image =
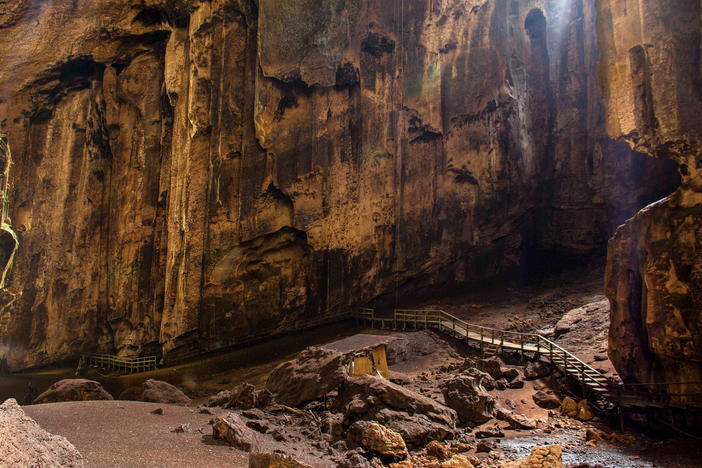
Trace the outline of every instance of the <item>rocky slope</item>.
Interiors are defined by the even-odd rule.
[[[594,1],[418,0],[210,0],[55,0],[51,2],[0,2],[0,131],[7,132],[12,151],[7,223],[20,244],[4,236],[4,258],[15,252],[0,310],[0,351],[13,369],[72,357],[84,349],[129,355],[170,351],[189,345],[211,348],[297,328],[383,295],[420,294],[430,288],[461,284],[547,263],[560,256],[599,254],[616,226],[642,206],[670,193],[678,183],[673,163],[649,159],[608,138],[596,77],[597,52]]]
[[[700,57],[702,5],[696,0],[686,0],[673,3],[661,0],[623,1],[599,0],[598,5],[598,30],[601,55],[601,80],[607,107],[607,126],[609,134],[654,157],[671,159],[679,164],[683,184],[673,195],[645,209],[619,229],[609,245],[606,287],[612,306],[612,322],[610,334],[610,357],[625,381],[644,383],[661,383],[702,382],[702,145],[702,77]],[[702,392],[701,385],[673,385],[670,392]]]

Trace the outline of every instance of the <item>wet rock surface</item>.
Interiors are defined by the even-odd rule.
[[[102,386],[101,384],[95,381],[84,379],[65,379],[55,383],[46,391],[41,394],[34,400],[34,404],[69,401],[104,400],[112,400],[113,398]]]
[[[32,418],[28,417],[13,398],[0,405],[0,459],[5,466],[50,467],[82,468],[84,465],[82,456],[74,446],[63,437],[51,434],[40,427]]]

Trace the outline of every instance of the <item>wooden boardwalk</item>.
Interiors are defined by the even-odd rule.
[[[546,356],[552,365],[580,384],[583,394],[603,410],[620,410],[624,408],[664,408],[670,406],[685,407],[679,401],[685,402],[686,397],[699,397],[699,394],[677,394],[671,401],[671,394],[665,391],[653,392],[646,388],[613,383],[603,374],[586,363],[570,352],[539,334],[507,331],[471,324],[441,310],[423,310],[397,309],[389,316],[376,315],[372,309],[362,309],[354,314],[355,318],[373,327],[399,329],[432,328],[478,345],[482,351],[489,349],[498,352],[506,350],[537,355]]]

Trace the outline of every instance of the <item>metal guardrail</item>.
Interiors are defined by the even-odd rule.
[[[156,356],[151,356],[135,358],[125,358],[112,355],[102,354],[87,354],[82,356],[82,358],[85,364],[115,371],[120,371],[129,373],[150,371],[156,369],[157,361]]]

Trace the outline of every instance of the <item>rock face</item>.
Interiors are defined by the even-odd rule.
[[[343,355],[336,351],[318,347],[311,347],[304,350],[293,360],[285,362],[278,366],[269,376],[266,383],[266,389],[270,391],[278,402],[295,407],[302,406],[306,403],[324,396],[330,391],[338,388],[348,377],[346,362]]]
[[[642,383],[665,382],[701,382],[702,378],[702,171],[702,77],[700,69],[700,1],[686,0],[674,3],[661,0],[599,0],[597,6],[601,85],[606,103],[607,130],[610,135],[630,144],[632,148],[658,158],[671,159],[679,164],[682,186],[669,197],[647,207],[618,230],[609,245],[606,279],[606,293],[611,303],[611,325],[609,337],[609,356],[624,381]],[[701,392],[702,387],[693,385],[674,385],[669,390],[674,393]]]
[[[481,386],[479,376],[458,375],[445,382],[442,389],[442,392],[447,405],[451,408],[456,411],[461,421],[467,424],[476,425],[481,424],[489,420],[494,416],[495,408],[495,399]]]
[[[643,205],[671,192],[679,181],[667,161],[650,160],[607,138],[597,85],[594,0],[555,1],[473,0],[319,0],[77,0],[50,2],[2,2],[0,8],[0,131],[7,134],[13,149],[5,226],[0,235],[0,267],[7,272],[0,310],[0,352],[13,370],[73,357],[86,350],[132,355],[215,348],[288,331],[333,318],[336,313],[390,293],[421,294],[430,288],[460,284],[546,263],[543,259],[600,253],[614,228]],[[691,83],[677,95],[696,97],[697,84]],[[0,170],[10,168],[8,151],[2,150]],[[697,122],[699,115],[675,114],[683,122]],[[698,169],[688,164],[688,181]]]
[[[41,394],[34,400],[33,404],[72,401],[105,400],[113,400],[113,397],[98,382],[84,379],[64,379],[51,385],[51,387]]]
[[[32,419],[28,417],[14,399],[9,399],[0,406],[0,459],[4,466],[36,466],[76,468],[83,467],[83,457],[71,443],[63,437],[51,434],[44,430]]]
[[[345,422],[351,424],[358,420],[375,421],[400,434],[406,443],[413,446],[422,446],[433,440],[443,440],[453,435],[457,417],[454,411],[429,398],[392,383],[382,378],[366,375],[346,380],[334,404],[334,409],[345,415]]]

